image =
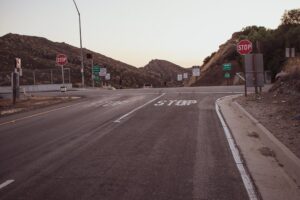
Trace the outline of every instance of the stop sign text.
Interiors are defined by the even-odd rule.
[[[252,42],[251,42],[248,40],[241,40],[237,45],[237,50],[239,54],[244,55],[251,53],[253,48],[252,46]]]

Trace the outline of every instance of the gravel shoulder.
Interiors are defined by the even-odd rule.
[[[288,148],[298,157],[300,158],[300,100],[300,96],[287,94],[280,94],[280,95],[268,92],[267,93],[263,93],[256,99],[254,94],[248,95],[248,97],[241,96],[235,100],[240,104],[253,116],[263,125],[280,141]]]

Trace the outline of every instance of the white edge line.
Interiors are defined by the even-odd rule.
[[[223,118],[223,117],[220,112],[219,105],[216,103],[221,99],[217,99],[215,103],[215,108],[220,121],[224,130],[225,135],[227,140],[232,154],[236,165],[238,169],[242,179],[247,192],[250,200],[258,200],[254,187],[254,185],[247,172],[243,163],[238,149],[235,144],[234,140],[230,131]]]
[[[119,123],[120,123],[122,119],[123,119],[128,116],[140,109],[155,101],[165,95],[167,93],[164,93],[159,96],[155,98],[140,106],[125,114],[119,118],[112,122]]]
[[[0,185],[0,189],[4,188],[5,187],[15,181],[13,180],[8,180],[6,181]]]
[[[20,121],[25,119],[32,118],[38,116],[44,115],[49,113],[63,109],[75,106],[76,105],[84,103],[82,102],[78,102],[80,103],[72,104],[67,106],[61,107],[46,111],[38,113],[24,117],[19,118],[12,120],[1,123],[0,122],[0,126],[12,123],[17,123],[15,122]]]

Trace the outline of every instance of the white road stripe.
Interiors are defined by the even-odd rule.
[[[6,181],[0,185],[0,189],[4,188],[5,187],[15,181],[13,180],[8,180]]]
[[[67,106],[62,107],[47,111],[39,113],[38,113],[31,115],[25,117],[19,118],[12,120],[6,122],[0,123],[0,126],[12,123],[15,123],[19,121],[31,118],[38,116],[44,115],[55,111],[67,108],[72,107],[76,105],[84,103],[85,102],[82,102],[78,103]]]
[[[134,109],[126,114],[122,116],[113,122],[117,123],[120,123],[122,119],[123,119],[131,114],[144,107],[160,98],[166,94],[167,93],[164,93],[159,96],[155,98],[140,106]]]
[[[224,91],[225,92],[220,91],[212,92],[206,91],[208,92],[202,91],[204,92],[198,92],[194,91],[196,92],[190,91],[192,92],[169,92],[166,94],[241,94],[244,92],[237,92],[231,91],[233,92],[228,91],[230,92],[226,92]]]
[[[237,148],[231,133],[221,113],[220,112],[219,107],[217,103],[220,99],[218,99],[215,103],[215,108],[220,121],[224,130],[225,135],[227,140],[232,154],[236,165],[238,169],[242,179],[247,192],[250,200],[258,200],[258,198],[255,191],[253,182],[252,181],[249,176],[249,175],[246,170],[243,162],[240,155],[238,148]]]

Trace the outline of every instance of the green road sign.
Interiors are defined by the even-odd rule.
[[[100,66],[96,65],[97,66],[93,66],[92,71],[94,73],[99,73],[100,71]]]
[[[223,64],[223,70],[226,71],[230,71],[232,68],[232,64],[230,63],[227,63]]]
[[[230,78],[231,76],[229,72],[227,72],[224,74],[224,78]]]

